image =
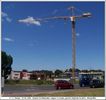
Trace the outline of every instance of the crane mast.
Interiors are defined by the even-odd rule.
[[[76,38],[75,25],[75,17],[72,16],[71,18],[72,28],[72,74],[73,84],[75,80],[75,75],[76,61]]]

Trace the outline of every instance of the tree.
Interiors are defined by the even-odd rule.
[[[2,51],[1,57],[2,55],[1,60],[1,66],[2,64],[1,69],[2,70],[1,72],[2,78],[3,76],[6,80],[9,74],[10,75],[12,68],[11,66],[13,62],[13,59],[11,55],[7,55],[6,52]]]
[[[72,72],[72,68],[71,69],[70,67],[69,72]]]
[[[48,70],[42,70],[40,71],[46,74],[47,77],[48,75],[50,79],[53,74],[53,72]]]
[[[61,70],[57,69],[56,71],[55,69],[55,76],[58,76],[63,73]]]
[[[69,69],[66,69],[65,72],[69,72]]]
[[[23,69],[22,72],[28,72],[28,70],[27,69]]]
[[[90,72],[88,70],[84,69],[85,70],[81,70],[81,72],[86,72],[84,73]]]
[[[32,80],[36,80],[37,78],[37,77],[36,73],[32,73],[30,76],[31,81]]]
[[[80,69],[76,68],[75,70],[76,72],[80,72]],[[73,72],[72,71],[73,68],[70,68],[69,71],[69,72]]]
[[[76,68],[78,69],[75,69],[76,72],[80,72],[80,69]]]
[[[91,68],[90,72],[96,72],[96,70],[92,69]]]

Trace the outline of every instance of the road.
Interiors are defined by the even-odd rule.
[[[69,91],[71,89],[57,90],[55,89],[54,85],[40,85],[42,86],[38,85],[34,85],[24,86],[18,86],[12,85],[14,86],[10,85],[12,86],[5,86],[4,89],[4,95],[12,95],[13,94],[20,95],[24,93],[24,94],[27,93],[27,94],[32,93],[38,94],[39,93],[53,92],[65,91]],[[77,83],[75,86],[75,89],[85,88],[85,89],[90,87],[80,87]],[[72,88],[71,90],[73,90]]]

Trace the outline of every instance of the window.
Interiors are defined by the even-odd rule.
[[[15,74],[15,76],[18,76],[20,74]]]

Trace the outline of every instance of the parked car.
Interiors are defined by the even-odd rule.
[[[88,87],[92,78],[91,75],[92,74],[84,73],[80,73],[79,78],[79,83],[80,87]]]
[[[94,79],[90,81],[90,86],[91,88],[104,87],[104,81],[102,81],[98,79]]]
[[[85,87],[89,86],[90,82],[90,79],[88,78],[83,78],[79,80],[79,83],[80,87]]]
[[[71,83],[65,80],[57,80],[55,83],[55,88],[58,89],[71,89],[72,88],[73,89],[74,87],[75,86]]]

